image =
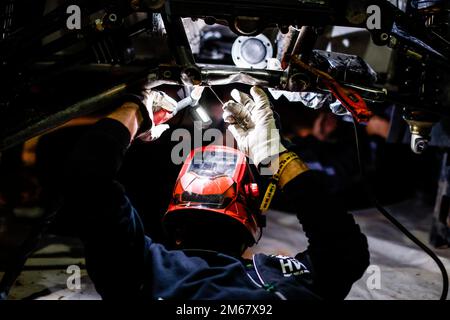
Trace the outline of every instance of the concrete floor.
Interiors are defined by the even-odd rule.
[[[380,289],[370,289],[366,283],[372,283],[373,271],[366,273],[359,281],[355,283],[347,299],[352,300],[396,300],[400,299],[409,300],[436,299],[440,296],[442,287],[442,276],[434,261],[402,234],[374,209],[369,209],[353,213],[368,239],[371,256],[371,266],[380,271]],[[256,251],[270,252],[277,251],[286,254],[294,254],[306,247],[306,239],[301,232],[296,232],[302,230],[295,223],[296,217],[279,212],[274,212],[270,217],[265,235]],[[431,215],[432,209],[415,201],[407,201],[387,208],[390,212],[423,242],[427,244],[428,234],[431,225]],[[436,249],[435,251],[442,260],[450,274],[450,249]]]
[[[367,284],[371,279],[371,274],[367,273],[353,287],[348,299],[353,300],[386,299],[390,300],[405,299],[438,299],[441,289],[441,276],[437,267],[430,258],[401,234],[382,217],[378,212],[372,209],[356,212],[355,216],[369,240],[372,265],[380,271],[380,288],[370,289]],[[72,291],[67,288],[66,283],[68,275],[66,271],[67,266],[74,264],[84,267],[84,259],[70,254],[72,248],[55,238],[53,243],[45,247],[28,260],[26,270],[22,273],[11,292],[9,299],[75,300],[86,300],[99,299],[91,282],[82,268],[81,290]],[[303,250],[306,246],[306,241],[298,224],[295,216],[281,212],[271,211],[268,215],[268,226],[260,243],[251,251],[291,255]],[[431,208],[414,201],[408,201],[389,207],[390,211],[416,235],[423,241],[427,241],[428,233],[431,223]],[[434,250],[442,259],[450,273],[450,249]]]

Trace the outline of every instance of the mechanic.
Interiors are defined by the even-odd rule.
[[[155,125],[155,115],[163,109],[170,112],[170,103],[157,91],[143,94],[139,100],[134,95],[123,105],[95,124],[92,128],[78,143],[69,159],[65,172],[65,204],[70,210],[84,244],[87,270],[99,294],[105,299],[298,299],[344,299],[355,281],[361,278],[370,262],[367,241],[353,217],[345,211],[339,201],[328,194],[320,172],[309,170],[303,162],[282,146],[268,98],[261,88],[253,87],[250,96],[234,90],[231,96],[237,101],[230,101],[224,105],[224,117],[241,150],[257,167],[272,170],[276,178],[269,181],[276,184],[277,193],[290,208],[295,211],[309,241],[308,249],[293,257],[256,254],[251,261],[241,258],[242,252],[260,239],[256,230],[260,226],[252,212],[236,211],[242,220],[230,218],[225,210],[208,210],[206,204],[178,215],[173,198],[167,214],[175,222],[177,216],[183,217],[175,230],[170,228],[177,224],[166,223],[167,232],[172,235],[172,247],[156,243],[146,236],[139,216],[116,177],[127,149],[134,139],[156,140],[165,129],[167,125]],[[166,181],[148,181],[156,187]],[[143,168],[143,170],[158,170],[158,168]]]

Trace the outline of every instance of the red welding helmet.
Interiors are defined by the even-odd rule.
[[[170,225],[179,219],[196,219],[216,217],[239,226],[246,236],[247,244],[252,245],[259,240],[261,229],[264,225],[264,219],[259,209],[258,202],[259,193],[258,188],[245,156],[242,152],[235,149],[223,146],[208,146],[193,150],[184,163],[177,180],[169,207],[163,219],[166,229],[170,229]]]

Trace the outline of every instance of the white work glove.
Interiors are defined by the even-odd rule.
[[[163,92],[150,90],[145,90],[139,95],[134,96],[140,101],[133,101],[135,102],[139,102],[140,110],[143,120],[141,127],[136,136],[136,138],[145,142],[155,141],[167,130],[169,129],[169,125],[164,123],[172,118],[176,109],[177,102],[169,96]]]
[[[225,122],[229,124],[228,128],[233,135],[238,144],[240,150],[248,156],[256,166],[263,165],[268,165],[272,157],[286,151],[286,148],[282,145],[279,130],[277,129],[273,113],[270,104],[269,99],[262,89],[258,87],[252,87],[251,92],[252,98],[246,94],[236,90],[232,91],[231,95],[235,101],[232,100],[224,104],[223,108],[224,112],[223,117]]]

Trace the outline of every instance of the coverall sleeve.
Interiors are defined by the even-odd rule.
[[[367,240],[356,223],[352,215],[348,213],[338,199],[334,198],[328,190],[325,178],[322,172],[310,170],[296,177],[285,186],[282,192],[283,204],[287,205],[289,210],[296,213],[305,233],[309,243],[307,251],[298,255],[298,259],[307,260],[312,268],[314,290],[325,299],[344,299],[350,290],[353,283],[361,278],[369,264],[369,254]]]
[[[116,180],[116,176],[130,142],[130,133],[120,122],[110,119],[103,119],[93,126],[80,140],[75,147],[66,165],[64,181],[64,206],[80,234],[79,235],[84,244],[87,270],[98,291],[103,298],[116,298],[127,299],[137,297],[144,280],[145,259],[151,240],[145,236],[142,223],[136,211],[125,194],[123,187]]]

